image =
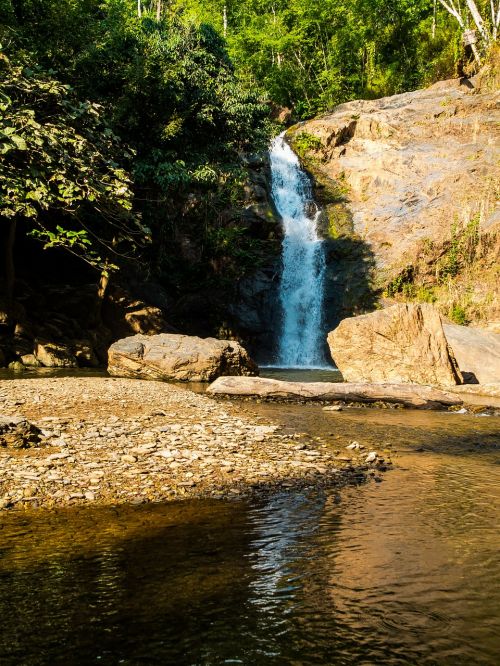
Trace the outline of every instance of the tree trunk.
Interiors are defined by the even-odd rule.
[[[109,283],[110,278],[108,269],[105,266],[102,271],[100,277],[98,285],[97,294],[97,299],[96,306],[93,319],[94,319],[93,324],[98,327],[102,322],[102,311],[104,300]]]
[[[467,5],[476,25],[479,32],[486,46],[490,43],[490,36],[487,29],[485,24],[477,7],[474,0],[466,0]]]
[[[142,17],[142,13],[141,0],[137,0],[137,7],[138,17],[140,18]]]
[[[13,296],[15,277],[15,267],[13,254],[16,232],[16,220],[12,219],[10,222],[7,234],[5,249],[5,266],[6,292],[8,301],[10,305],[13,300]]]
[[[162,8],[162,0],[157,0],[156,15],[156,20],[159,22],[161,20]]]

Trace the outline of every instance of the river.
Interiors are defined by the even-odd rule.
[[[395,464],[379,484],[372,481],[335,492],[290,492],[255,502],[197,501],[171,504],[61,510],[56,512],[0,513],[0,662],[3,666],[50,664],[173,664],[177,665],[262,664],[368,664],[497,665],[500,651],[500,569],[499,565],[500,419],[495,417],[403,410],[347,409],[339,413],[325,412],[317,405],[244,404],[241,409],[285,424],[290,430],[315,432],[333,446],[347,435],[370,447],[390,451]]]

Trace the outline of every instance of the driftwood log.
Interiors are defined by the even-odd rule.
[[[414,408],[438,409],[447,406],[461,405],[463,401],[461,397],[430,386],[409,384],[363,384],[359,383],[291,382],[253,377],[223,376],[214,381],[208,388],[207,392],[212,395],[285,399],[335,401],[368,403],[377,402],[399,403]]]

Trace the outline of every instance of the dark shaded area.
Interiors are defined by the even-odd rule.
[[[343,318],[359,315],[376,309],[378,300],[380,294],[374,286],[375,256],[369,245],[355,236],[342,236],[336,239],[325,241],[325,249],[327,266],[325,284],[325,296],[324,323],[326,333],[334,329]]]

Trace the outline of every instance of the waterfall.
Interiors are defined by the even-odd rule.
[[[284,230],[282,254],[283,268],[279,294],[283,315],[282,328],[279,341],[277,364],[282,367],[297,368],[325,367],[324,348],[324,333],[322,323],[325,265],[325,258],[323,244],[317,233],[317,224],[320,212],[314,204],[311,183],[307,175],[301,168],[298,158],[287,143],[283,133],[274,139],[271,145],[270,155],[272,179],[272,195],[276,208],[282,219]]]

